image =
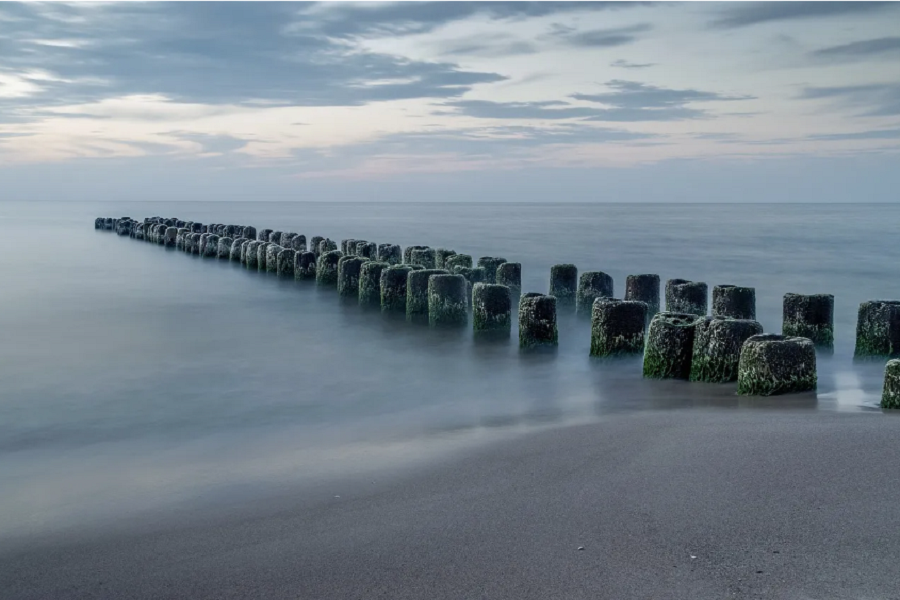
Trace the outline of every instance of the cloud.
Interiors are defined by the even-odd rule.
[[[857,132],[841,133],[825,134],[809,136],[808,139],[814,140],[829,141],[862,140],[891,140],[900,139],[900,129],[886,129],[884,130],[874,130]]]
[[[427,33],[452,22],[477,17],[493,20],[515,20],[567,13],[620,10],[653,3],[647,2],[564,2],[433,2],[323,3],[313,5],[304,13],[309,17],[314,17],[319,22],[314,25],[300,24],[301,28],[320,28],[326,35],[337,37],[403,35]]]
[[[610,63],[611,67],[619,68],[634,69],[648,68],[656,65],[658,63],[632,63],[627,61],[623,59],[619,59]]]
[[[574,28],[560,24],[552,24],[551,29],[551,36],[561,39],[569,45],[577,47],[614,47],[628,44],[633,42],[638,38],[635,34],[651,30],[652,26],[647,23],[642,23],[631,26],[609,29],[599,29],[580,31]]]
[[[289,34],[290,24],[302,18],[292,3],[170,3],[93,3],[86,5],[14,5],[1,8],[7,16],[0,44],[0,55],[7,72],[18,73],[16,82],[4,80],[0,93],[5,98],[28,95],[31,103],[60,103],[85,102],[111,96],[159,94],[184,102],[237,103],[264,100],[276,103],[312,106],[352,106],[378,101],[418,98],[451,98],[461,96],[476,85],[506,80],[502,74],[462,69],[454,63],[418,60],[362,50],[350,43],[329,38],[320,30]],[[56,76],[56,80],[29,87],[20,74],[39,69]],[[70,42],[90,38],[90,45]]]
[[[860,41],[842,45],[829,47],[814,51],[813,55],[817,57],[846,59],[849,58],[866,58],[873,55],[890,54],[900,54],[900,37],[887,37]]]
[[[803,99],[834,99],[838,105],[862,109],[858,116],[889,116],[900,115],[900,83],[879,83],[875,84],[848,86],[816,87],[806,87],[798,98]]]
[[[811,2],[769,2],[735,3],[720,12],[720,16],[709,24],[715,28],[726,29],[743,27],[763,23],[777,21],[861,14],[885,10],[892,10],[897,7],[888,2],[825,2],[813,1]]]
[[[538,50],[535,44],[521,40],[510,34],[498,33],[489,37],[482,35],[475,35],[448,40],[440,43],[436,46],[437,51],[443,56],[468,56],[497,57],[535,54]]]
[[[544,119],[551,120],[593,117],[598,114],[598,110],[587,107],[575,107],[559,101],[527,102],[498,102],[482,100],[459,100],[442,104],[459,110],[455,113],[437,113],[441,114],[460,114],[476,118],[497,119]]]

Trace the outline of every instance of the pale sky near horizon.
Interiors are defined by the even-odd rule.
[[[0,198],[7,200],[360,200],[892,202],[900,199],[900,3],[693,3],[617,2],[184,3],[0,3]]]

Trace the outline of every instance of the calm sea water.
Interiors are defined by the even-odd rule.
[[[606,418],[623,411],[716,407],[726,410],[784,407],[795,410],[877,410],[883,365],[851,363],[857,305],[868,298],[900,298],[896,235],[900,205],[599,205],[238,203],[58,203],[0,204],[3,285],[0,303],[0,534],[24,534],[155,511],[186,503],[221,501],[299,481],[353,473],[374,473],[382,467],[420,460],[541,427]],[[523,263],[523,291],[547,291],[550,265],[563,262],[612,274],[620,298],[627,274],[639,273],[756,287],[758,318],[767,331],[780,332],[782,295],[786,292],[835,294],[835,356],[820,356],[818,394],[766,400],[738,398],[734,386],[642,380],[639,359],[603,362],[589,359],[589,323],[561,317],[558,352],[521,355],[514,332],[508,343],[475,344],[470,331],[434,331],[340,301],[335,292],[246,270],[236,263],[205,259],[92,229],[94,216],[155,216],[207,222],[239,223],[313,235],[451,248],[477,257],[490,254]]]

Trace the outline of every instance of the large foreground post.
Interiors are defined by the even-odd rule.
[[[601,296],[595,299],[592,306],[590,355],[600,357],[634,354],[640,354],[644,348],[647,306],[644,302],[618,300],[614,298]]]
[[[665,312],[661,312],[653,317],[648,330],[643,365],[643,377],[662,379],[689,379],[695,331],[699,318],[696,314]]]
[[[900,352],[900,301],[890,300],[873,300],[860,303],[859,307],[856,334],[855,358],[861,358],[897,356]]]
[[[817,382],[815,346],[808,338],[791,337],[775,334],[762,334],[750,337],[745,341],[741,351],[738,376],[738,394],[744,395],[765,396],[812,391],[816,389]]]
[[[701,318],[696,326],[691,365],[690,380],[714,383],[723,383],[737,380],[742,346],[748,338],[764,333],[761,324],[754,320],[738,319],[714,316]]]

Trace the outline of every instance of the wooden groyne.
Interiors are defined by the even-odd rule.
[[[302,234],[235,224],[209,224],[155,216],[137,220],[128,217],[95,219],[95,228],[208,259],[237,262],[246,268],[336,289],[340,296],[407,316],[407,320],[437,327],[466,327],[471,321],[474,334],[509,337],[513,322],[518,322],[520,347],[524,350],[558,346],[558,310],[590,320],[591,336],[590,355],[600,358],[643,354],[643,376],[650,378],[670,378],[712,383],[737,382],[738,394],[763,396],[814,391],[817,384],[816,353],[833,353],[833,295],[784,294],[782,334],[766,333],[756,319],[755,288],[720,284],[712,287],[712,314],[708,314],[708,284],[673,278],[665,283],[665,310],[661,312],[661,283],[658,274],[628,275],[623,299],[615,299],[613,278],[600,270],[580,273],[574,264],[555,264],[549,272],[548,293],[522,292],[522,264],[494,256],[474,257],[449,249],[379,243],[348,238],[338,244],[326,237]],[[865,360],[900,358],[900,301],[874,300],[860,304],[857,324],[855,358]],[[886,366],[882,407],[900,409],[900,360],[891,360]]]

